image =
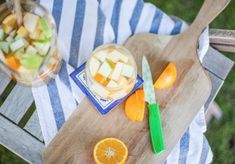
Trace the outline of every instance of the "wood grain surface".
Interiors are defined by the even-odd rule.
[[[165,139],[166,151],[158,155],[153,155],[149,138],[148,119],[148,113],[146,109],[144,122],[134,123],[128,120],[123,111],[124,105],[122,104],[105,116],[99,114],[86,97],[74,112],[68,121],[64,125],[52,142],[47,147],[43,154],[44,163],[94,163],[92,152],[95,144],[100,140],[107,137],[115,137],[120,139],[127,145],[129,152],[127,163],[131,164],[136,163],[140,164],[147,163],[163,163],[167,156],[183,134],[199,110],[203,105],[209,96],[211,89],[211,83],[200,63],[197,54],[197,43],[199,35],[206,25],[210,23],[224,8],[230,0],[205,0],[204,4],[193,24],[183,33],[174,37],[160,36],[152,34],[138,34],[130,38],[125,45],[133,54],[137,63],[139,75],[141,72],[141,66],[142,56],[145,55],[149,61],[154,79],[156,79],[164,69],[168,62],[172,62],[176,64],[178,74],[176,83],[168,89],[164,90],[157,90],[156,94],[161,110],[161,114],[163,126],[163,131]]]

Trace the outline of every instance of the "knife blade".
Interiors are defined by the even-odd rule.
[[[165,147],[164,143],[164,139],[162,129],[160,113],[159,106],[157,103],[155,94],[154,89],[151,71],[147,60],[145,56],[143,56],[142,63],[142,75],[144,82],[143,87],[144,89],[145,101],[148,102],[149,116],[149,123],[150,135],[153,151],[156,155],[157,154],[161,152],[164,151]]]

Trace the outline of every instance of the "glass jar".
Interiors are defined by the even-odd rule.
[[[124,47],[120,45],[114,44],[107,44],[100,46],[93,51],[89,59],[86,64],[86,70],[85,68],[86,75],[86,79],[89,89],[99,97],[106,100],[117,100],[126,96],[133,88],[136,82],[137,76],[137,68],[136,63],[130,51],[128,50]],[[97,67],[93,59],[98,60],[96,56],[100,54],[104,53],[105,57],[108,54],[113,52],[114,50],[119,53],[127,57],[128,58],[128,62],[126,63],[122,63],[119,61],[115,63],[110,63],[109,59],[108,59],[103,56],[100,62],[100,64],[99,68],[101,69],[102,65],[105,61],[114,67],[110,66],[112,70],[110,74],[106,77],[107,83],[104,85],[99,82],[96,78],[97,77],[96,75],[99,74],[100,69],[98,71],[94,77],[94,72],[92,76],[91,68]],[[120,65],[127,65],[128,69],[130,65],[130,67],[133,72],[132,73],[131,77],[124,76],[120,75],[119,79],[113,80],[112,78],[112,74],[113,74],[118,62],[119,62]],[[112,58],[112,55],[109,56]],[[124,69],[124,66],[121,68]],[[109,84],[112,83],[111,85]]]
[[[58,73],[61,67],[61,60],[57,44],[57,33],[55,21],[51,14],[42,6],[36,2],[35,1],[27,0],[22,0],[21,3],[22,11],[24,15],[25,12],[29,12],[39,16],[45,19],[52,33],[50,41],[50,47],[47,53],[43,58],[42,62],[37,70],[32,73],[31,71],[27,69],[15,70],[10,67],[4,62],[0,59],[0,69],[1,69],[6,73],[13,79],[22,84],[28,86],[38,86],[38,85],[46,83]],[[8,1],[0,6],[0,20],[1,24],[5,17],[15,12],[14,9],[13,1]]]

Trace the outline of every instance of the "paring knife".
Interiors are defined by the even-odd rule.
[[[145,56],[143,56],[142,63],[142,75],[144,82],[143,87],[144,89],[145,101],[148,102],[149,116],[149,124],[150,134],[152,145],[153,151],[156,155],[157,154],[161,152],[165,149],[164,142],[163,134],[162,131],[161,118],[160,116],[159,105],[157,104],[155,95],[153,83],[152,76],[151,72],[150,67],[147,60]]]

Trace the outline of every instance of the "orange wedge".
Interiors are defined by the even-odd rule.
[[[144,90],[142,89],[138,89],[138,90],[134,92],[131,96],[129,96],[125,103],[125,113],[129,120],[136,122],[137,121],[142,121],[144,119],[145,105]]]
[[[177,72],[175,64],[171,63],[169,63],[165,69],[161,74],[155,83],[154,86],[157,89],[164,89],[170,87],[176,80],[177,76]]]
[[[114,138],[107,138],[98,142],[95,146],[94,151],[93,149],[93,154],[96,164],[124,164],[127,159],[128,154],[128,150],[126,146],[123,142],[118,139]]]

